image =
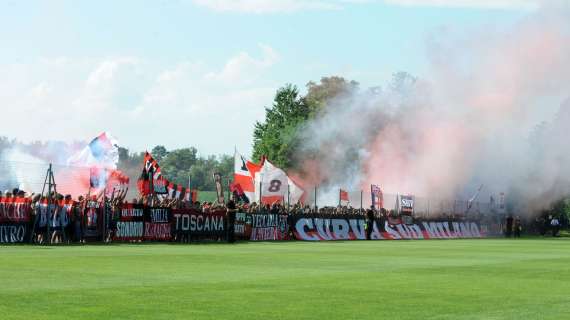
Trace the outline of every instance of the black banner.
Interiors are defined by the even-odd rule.
[[[173,209],[173,232],[178,235],[185,235],[190,236],[192,240],[226,238],[226,227],[225,222],[226,214],[225,210],[216,211],[208,213],[203,213],[194,209]]]
[[[0,197],[0,223],[9,223],[7,222],[15,223],[30,222],[31,204],[30,199],[22,198],[8,198]]]
[[[252,229],[251,227],[252,223],[250,214],[245,212],[237,212],[234,227],[234,232],[236,239],[249,240],[251,236]]]
[[[0,243],[22,243],[27,241],[29,237],[31,214],[31,204],[29,199],[21,198],[8,198],[0,197]]]
[[[29,237],[30,228],[28,223],[0,223],[0,243],[20,243],[27,242]]]
[[[148,240],[152,240],[167,241],[171,239],[171,222],[172,210],[169,208],[159,208],[149,207],[145,209],[144,216],[144,239]]]
[[[139,241],[144,239],[144,205],[135,205],[126,203],[122,206],[118,216],[115,228],[114,237],[113,239],[117,241]]]
[[[288,215],[276,214],[251,214],[251,233],[250,240],[258,241],[271,240],[289,240],[289,230]]]

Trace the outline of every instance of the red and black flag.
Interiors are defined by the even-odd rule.
[[[137,187],[139,191],[139,192],[142,196],[146,196],[152,193],[152,192],[150,184],[150,178],[146,168],[143,167],[142,173],[141,174],[137,182]]]
[[[339,204],[342,205],[346,205],[350,203],[349,194],[346,190],[340,189],[339,190]]]
[[[152,194],[159,194],[171,199],[177,198],[183,200],[187,199],[186,192],[187,194],[186,188],[171,182],[169,180],[162,176],[161,169],[157,161],[152,156],[150,153],[146,152],[144,158],[142,172],[137,184],[137,186],[141,195],[146,196]]]
[[[146,152],[144,158],[143,163],[143,167],[141,175],[138,181],[137,186],[141,195],[146,196],[150,194],[160,194],[165,195],[169,193],[167,188],[170,182],[162,176],[160,167],[157,162],[150,153]]]
[[[232,192],[234,200],[239,201],[237,202],[249,203],[249,200],[240,183],[234,182],[230,184],[229,189],[230,187],[230,192]]]

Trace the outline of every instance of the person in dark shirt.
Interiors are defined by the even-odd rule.
[[[509,215],[506,220],[506,229],[505,233],[506,237],[510,238],[512,236],[513,226],[513,217]]]
[[[74,218],[73,229],[74,227],[74,241],[79,243],[83,242],[83,222],[84,214],[85,200],[83,196],[79,196],[78,201],[78,202],[74,204],[73,212]]]
[[[372,207],[366,211],[366,240],[371,240],[371,236],[373,229],[374,218],[374,214],[373,207]]]
[[[551,228],[551,225],[552,215],[549,215],[544,219],[543,224],[543,228],[544,232],[542,233],[543,237]]]
[[[228,243],[234,243],[235,241],[235,221],[237,209],[235,204],[233,200],[229,200],[227,204],[227,239]]]
[[[520,238],[521,236],[522,227],[520,217],[516,217],[514,221],[514,226],[513,224],[514,232],[514,237],[516,238]]]

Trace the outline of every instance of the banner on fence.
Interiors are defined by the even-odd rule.
[[[31,203],[29,199],[23,198],[10,198],[0,197],[0,223],[9,222],[29,222],[30,220]]]
[[[234,227],[234,232],[236,239],[245,240],[249,240],[251,236],[252,229],[251,228],[252,225],[251,216],[249,213],[241,212],[237,212]]]
[[[412,239],[442,239],[465,238],[481,238],[485,236],[479,223],[475,222],[461,222],[439,221],[421,222],[410,224],[398,223],[400,224],[390,224],[386,221],[382,220],[376,220],[372,225],[371,239],[384,239],[389,240]],[[293,229],[296,239],[310,241],[339,240],[362,240],[366,239],[365,219],[360,216],[342,216],[344,217],[326,215],[320,216],[292,216],[292,223]]]
[[[191,237],[195,240],[224,238],[226,236],[225,215],[225,210],[221,211],[216,211],[208,213],[203,213],[194,209],[173,209],[173,233],[180,235],[187,235]]]
[[[10,198],[0,197],[0,243],[21,243],[27,241],[30,232],[31,204],[29,199],[21,198]]]
[[[176,209],[147,207],[142,205],[124,204],[116,214],[113,237],[117,241],[169,241],[174,238],[182,240],[186,236],[195,241],[225,239],[228,231],[226,213],[223,209],[207,213],[194,209]],[[295,215],[260,213],[253,214],[237,212],[234,227],[236,238],[255,241],[274,240],[289,240],[291,231],[297,240],[315,241],[332,240],[357,240],[366,238],[366,218],[360,215]],[[402,239],[433,239],[480,238],[497,233],[492,226],[472,221],[420,221],[408,216],[408,220],[392,217],[377,219],[372,223],[371,239],[397,240]],[[0,198],[0,243],[16,243],[29,241],[33,224],[31,204],[28,199]],[[35,232],[46,232],[49,228],[69,226],[74,203],[68,200],[47,205],[46,201],[38,203],[36,209]],[[87,240],[102,240],[103,220],[103,204],[94,200],[86,203],[83,219],[84,235]]]
[[[414,197],[410,195],[401,195],[400,198],[400,211],[403,215],[404,214],[412,215],[414,210]]]
[[[116,224],[116,228],[113,239],[117,241],[139,241],[144,239],[144,205],[130,204],[126,203],[121,207]]]
[[[171,216],[172,212],[170,208],[158,208],[150,207],[145,209],[144,224],[144,239],[148,240],[161,241],[166,241],[171,239]]]
[[[251,214],[251,231],[250,240],[258,241],[269,240],[288,240],[289,238],[288,234],[289,230],[288,215],[280,214]]]

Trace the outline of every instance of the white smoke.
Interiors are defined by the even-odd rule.
[[[0,175],[2,178],[2,186],[1,188],[9,190],[16,188],[31,193],[40,193],[42,190],[44,180],[48,166],[47,162],[22,150],[17,147],[16,147],[5,150],[0,155]]]
[[[567,164],[570,157],[570,145],[565,140],[565,129],[570,120],[570,103],[563,103],[570,95],[570,11],[567,5],[540,9],[508,30],[489,29],[456,37],[444,34],[435,35],[429,42],[431,66],[430,76],[416,81],[410,77],[399,77],[383,90],[360,92],[331,101],[323,114],[304,129],[304,143],[299,160],[309,183],[330,185],[333,190],[338,186],[365,190],[372,183],[381,185],[389,193],[408,193],[427,197],[468,199],[481,183],[486,186],[481,198],[504,191],[517,205],[516,210],[531,211],[548,207],[552,201],[570,193],[570,171]]]
[[[86,193],[89,187],[90,177],[90,168],[79,163],[67,164],[69,158],[77,153],[86,143],[77,142],[69,144],[55,141],[24,143],[14,141],[4,146],[0,152],[0,188],[4,191],[16,188],[25,191],[29,194],[34,193],[48,192],[44,188],[48,167],[52,166],[57,192],[75,196]]]

